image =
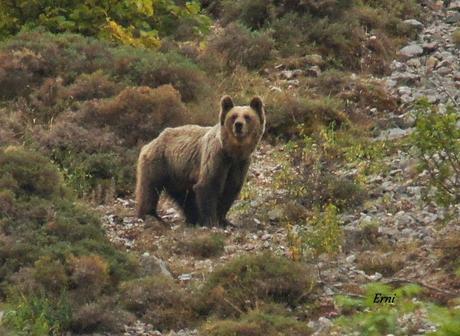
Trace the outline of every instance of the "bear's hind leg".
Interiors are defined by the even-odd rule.
[[[199,214],[196,202],[195,196],[192,191],[192,193],[187,194],[182,206],[184,214],[186,218],[187,223],[194,225],[198,222],[199,218]]]
[[[136,214],[138,218],[144,219],[146,215],[151,215],[159,219],[160,219],[156,213],[156,209],[161,192],[163,188],[161,177],[157,176],[151,176],[153,171],[159,171],[158,169],[154,170],[149,165],[144,162],[140,162],[137,168],[136,191]]]

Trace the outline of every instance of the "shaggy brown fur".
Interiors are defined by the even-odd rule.
[[[137,216],[143,218],[149,214],[157,217],[156,208],[160,194],[164,190],[173,198],[182,209],[188,222],[193,224],[198,223],[206,226],[227,225],[226,215],[241,189],[245,179],[250,162],[251,156],[262,136],[265,128],[265,114],[262,101],[258,96],[252,99],[249,106],[234,106],[232,99],[228,96],[224,96],[221,101],[221,109],[218,124],[213,127],[204,127],[190,125],[174,128],[167,128],[154,140],[142,148],[138,161],[136,194]]]

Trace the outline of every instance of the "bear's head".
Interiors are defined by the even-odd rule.
[[[234,106],[231,96],[224,96],[221,100],[220,123],[227,136],[237,143],[258,142],[263,134],[265,127],[265,113],[263,103],[260,97],[254,97],[248,106]]]

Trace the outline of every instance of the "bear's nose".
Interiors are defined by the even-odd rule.
[[[241,132],[243,127],[243,123],[238,121],[234,123],[235,130],[238,134],[239,133]]]

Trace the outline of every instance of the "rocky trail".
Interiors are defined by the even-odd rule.
[[[345,237],[341,253],[333,259],[320,257],[316,263],[319,284],[318,299],[321,304],[321,312],[308,322],[316,335],[335,334],[329,331],[332,325],[331,318],[341,314],[333,304],[333,297],[337,294],[353,294],[360,285],[377,281],[393,284],[417,283],[426,289],[435,298],[458,296],[460,284],[446,274],[436,263],[433,257],[437,250],[437,237],[460,228],[459,215],[447,224],[444,212],[433,204],[427,205],[422,201],[423,187],[419,181],[425,174],[416,172],[416,163],[408,146],[403,146],[393,154],[383,159],[384,173],[369,176],[365,183],[371,199],[363,205],[341,215]],[[270,199],[283,198],[284,189],[274,189],[274,180],[278,171],[282,168],[276,157],[285,153],[283,147],[263,143],[255,154],[248,180],[248,187],[256,196],[249,201],[238,201],[233,207],[250,206],[255,214],[253,218],[240,218],[237,211],[231,212],[231,218],[237,226],[226,228],[195,228],[185,226],[182,217],[169,200],[163,198],[160,203],[160,213],[167,226],[151,220],[137,220],[134,216],[134,201],[130,199],[117,199],[113,205],[99,207],[107,234],[110,240],[119,247],[140,254],[146,274],[161,273],[174,278],[179,282],[200,281],[218,266],[240,254],[268,250],[278,254],[289,256],[288,229],[278,224],[278,215],[275,209],[268,214],[269,222],[261,219],[267,216],[257,216],[258,206]],[[414,117],[410,110],[405,108],[422,96],[441,107],[451,104],[458,106],[460,102],[460,51],[449,38],[460,22],[460,1],[451,1],[449,9],[439,6],[432,14],[431,20],[427,23],[410,20],[419,32],[417,39],[400,50],[400,59],[392,63],[392,74],[386,78],[380,79],[401,102],[403,114],[388,116],[387,128],[381,131],[373,141],[398,140],[410,134],[414,124]],[[201,259],[180,252],[180,243],[183,239],[203,231],[220,232],[225,238],[225,251],[221,257]],[[423,311],[416,314],[401,316],[399,323],[411,330],[416,330],[415,335],[423,335],[436,327],[423,321],[424,315]],[[397,270],[390,276],[377,272],[365,272],[361,267],[363,258],[388,260]],[[133,326],[126,327],[125,336],[144,335],[162,335],[152,326],[139,322]],[[356,175],[356,165],[350,164],[340,168],[340,173],[344,176]],[[183,330],[169,332],[164,335],[197,335],[197,330]]]

